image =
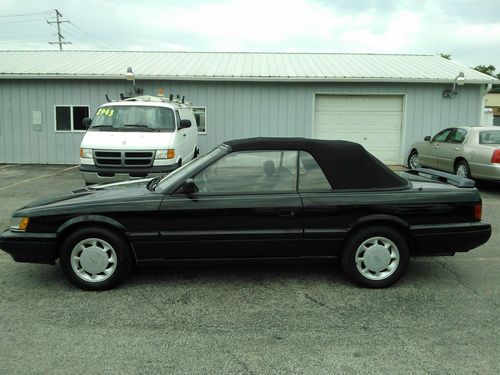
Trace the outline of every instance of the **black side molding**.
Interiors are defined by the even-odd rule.
[[[475,181],[448,173],[425,168],[417,168],[415,169],[411,169],[405,172],[410,174],[428,178],[453,185],[460,188],[475,188]]]

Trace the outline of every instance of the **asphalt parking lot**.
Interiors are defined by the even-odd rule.
[[[120,288],[105,292],[84,292],[71,286],[64,278],[58,266],[15,263],[6,253],[0,252],[0,373],[110,373],[263,374],[380,374],[395,373],[428,374],[500,374],[500,254],[500,184],[479,184],[483,199],[483,217],[493,225],[495,231],[487,244],[470,252],[447,257],[413,259],[405,278],[390,289],[372,290],[358,288],[345,279],[336,263],[290,264],[245,264],[218,266],[182,266],[159,268],[137,269]],[[0,165],[0,228],[7,228],[10,214],[25,203],[46,195],[83,186],[77,168],[69,166]]]

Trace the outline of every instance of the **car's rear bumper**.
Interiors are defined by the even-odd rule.
[[[485,164],[475,163],[470,163],[471,173],[472,177],[478,179],[494,181],[500,181],[500,163],[489,163]]]
[[[453,253],[458,252],[465,252],[477,247],[487,242],[491,235],[491,225],[483,221],[478,222],[427,225],[415,225],[410,227],[410,231],[412,236],[415,255],[436,255]]]
[[[46,233],[36,233],[14,232],[8,230],[0,234],[0,249],[6,252],[17,262],[41,263],[50,264],[54,264],[57,257],[56,246],[56,234]]]

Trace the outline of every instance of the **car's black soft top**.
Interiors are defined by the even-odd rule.
[[[315,158],[331,185],[333,189],[366,189],[389,188],[408,188],[408,181],[399,176],[367,151],[359,144],[347,141],[333,140],[321,140],[302,138],[282,138],[258,137],[256,138],[238,139],[225,142],[233,151],[264,150],[299,150],[308,152]]]

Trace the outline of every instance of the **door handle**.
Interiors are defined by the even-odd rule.
[[[453,148],[456,150],[454,151],[458,151],[461,149],[458,147]]]
[[[439,148],[439,144],[436,144],[435,147],[437,150]]]
[[[186,137],[186,134],[184,132],[183,136]]]

